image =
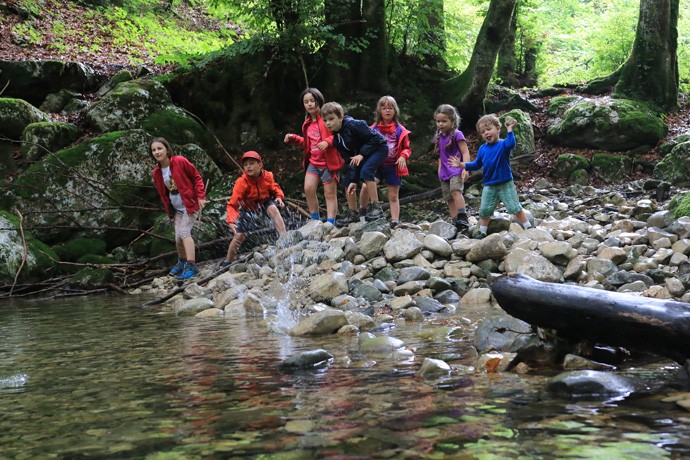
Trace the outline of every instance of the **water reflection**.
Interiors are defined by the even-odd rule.
[[[446,380],[425,382],[414,375],[421,360],[400,363],[386,358],[360,355],[355,337],[298,338],[268,329],[267,320],[248,318],[202,320],[165,315],[139,309],[141,298],[106,297],[42,303],[4,303],[0,307],[0,458],[226,458],[238,456],[269,458],[518,458],[639,458],[682,457],[690,453],[690,415],[671,404],[660,403],[665,389],[682,388],[675,365],[649,370],[643,377],[655,382],[649,394],[619,402],[566,401],[547,397],[541,390],[548,375],[456,373]],[[421,357],[442,357],[458,368],[471,364],[470,339],[448,340],[431,333],[421,324],[397,327],[392,333]],[[286,373],[279,371],[279,363],[292,353],[324,347],[336,358],[329,368],[320,371]],[[474,317],[449,325],[471,331]]]

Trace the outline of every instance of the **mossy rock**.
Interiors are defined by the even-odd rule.
[[[555,87],[550,87],[544,88],[538,90],[533,93],[533,96],[539,98],[558,96],[564,94],[563,88]]]
[[[134,78],[130,71],[126,70],[120,70],[101,86],[96,92],[97,95],[101,97],[109,92],[118,85],[125,82],[133,80]]]
[[[584,186],[589,184],[589,173],[584,169],[577,169],[571,173],[568,179],[568,183],[572,185],[580,185]]]
[[[556,117],[560,116],[570,107],[576,102],[585,99],[580,96],[559,96],[551,99],[548,105],[547,114],[552,117]]]
[[[43,122],[50,120],[47,115],[26,101],[21,99],[5,98],[0,98],[0,135],[13,140],[19,140],[24,129],[32,123]]]
[[[62,261],[76,262],[80,259],[88,255],[105,255],[107,245],[105,241],[98,239],[91,238],[77,237],[53,248]]]
[[[78,139],[79,135],[79,131],[76,125],[70,123],[58,122],[42,122],[30,124],[26,127],[21,136],[22,143],[20,152],[24,161],[31,163],[39,160],[46,155],[64,148]]]
[[[98,268],[86,267],[77,271],[74,275],[70,277],[70,284],[81,288],[88,289],[98,288],[113,282],[115,278],[113,273],[109,270],[104,268]]]
[[[668,206],[668,210],[674,213],[674,216],[676,219],[683,216],[690,216],[690,192],[682,192],[674,195],[671,200]],[[678,211],[678,209],[684,201],[689,206],[683,206],[684,209],[682,211]]]
[[[5,211],[0,211],[0,228],[4,229],[0,238],[0,283],[12,283],[22,263],[24,256],[24,244],[20,232],[20,221],[18,217]],[[21,269],[19,280],[24,281],[36,280],[52,276],[57,272],[56,268],[58,256],[50,247],[35,238],[32,233],[24,230],[24,236],[28,252],[24,265]]]
[[[207,131],[196,121],[179,110],[171,108],[157,112],[151,114],[139,124],[139,127],[144,130],[153,137],[162,137],[172,144],[197,144],[212,154],[215,150],[213,140]],[[223,158],[213,158],[216,162],[221,164],[226,160]]]
[[[551,175],[555,178],[569,178],[573,172],[580,169],[585,170],[590,169],[589,161],[582,155],[567,153],[558,156],[555,167]]]
[[[653,174],[655,178],[668,182],[674,185],[681,185],[685,186],[690,184],[690,141],[686,141],[675,145],[667,155],[660,161],[655,166]]]
[[[164,215],[157,218],[151,232],[163,238],[151,238],[150,243],[147,248],[140,244],[134,249],[137,254],[149,256],[156,256],[167,253],[176,251],[174,229],[174,224]]]
[[[671,152],[673,148],[682,143],[690,141],[690,134],[682,134],[673,139],[668,142],[660,144],[657,149],[659,153],[663,156],[667,155]]]
[[[40,105],[39,109],[44,112],[49,113],[60,113],[72,100],[76,98],[76,92],[68,89],[63,89],[56,93],[52,93],[46,96],[44,102]]]
[[[633,161],[626,155],[620,155],[601,153],[597,153],[593,155],[591,163],[591,169],[594,175],[600,179],[608,183],[619,183],[624,181],[628,178],[632,171]]]
[[[490,85],[484,101],[484,108],[486,113],[501,112],[507,110],[520,110],[530,112],[535,112],[540,109],[516,91],[506,87],[498,85]]]
[[[645,104],[637,101],[622,99],[600,98],[602,99],[587,99],[576,103],[566,110],[561,119],[557,119],[554,124],[547,129],[547,140],[554,144],[578,148],[596,148],[608,151],[622,151],[634,149],[643,146],[653,146],[666,135],[667,128],[660,116]]]
[[[501,138],[505,138],[507,134],[504,124],[507,117],[511,116],[515,119],[517,123],[513,129],[517,144],[511,155],[511,163],[516,163],[514,159],[519,158],[518,163],[524,166],[531,164],[534,155],[536,151],[534,133],[530,115],[524,111],[515,109],[508,112],[499,117],[502,124],[501,133]]]

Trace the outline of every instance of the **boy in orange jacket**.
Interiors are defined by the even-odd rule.
[[[262,160],[259,154],[254,151],[249,151],[242,154],[241,163],[244,171],[243,175],[236,180],[232,194],[226,206],[227,216],[226,220],[234,235],[227,252],[226,259],[220,263],[220,268],[228,266],[234,259],[241,245],[246,238],[247,233],[257,228],[257,223],[261,222],[260,213],[271,218],[280,237],[286,233],[286,228],[278,208],[284,208],[284,193],[276,182],[272,173],[263,169]]]

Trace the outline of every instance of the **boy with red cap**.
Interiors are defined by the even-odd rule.
[[[221,268],[228,266],[234,259],[241,245],[249,232],[258,228],[261,221],[261,215],[268,216],[272,219],[277,231],[280,236],[286,233],[286,228],[278,208],[284,208],[284,193],[276,182],[272,173],[263,169],[261,156],[256,151],[248,151],[243,154],[241,160],[243,175],[236,180],[232,194],[226,206],[227,216],[226,220],[234,235],[227,252],[226,259],[219,264]]]

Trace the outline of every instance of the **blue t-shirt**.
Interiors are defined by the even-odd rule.
[[[492,144],[485,143],[479,148],[476,161],[466,163],[466,170],[471,171],[482,169],[482,180],[484,185],[495,185],[513,180],[512,171],[510,165],[510,155],[516,144],[514,133],[512,131],[507,133],[506,139],[498,141]]]

